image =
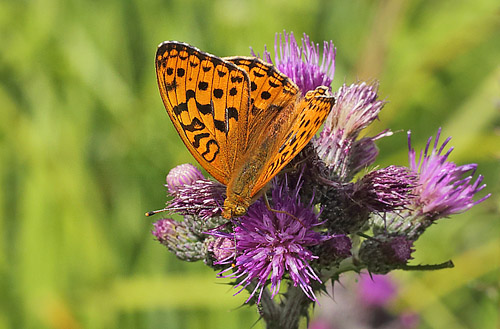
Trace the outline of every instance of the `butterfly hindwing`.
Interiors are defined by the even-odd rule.
[[[197,160],[211,175],[222,183],[227,184],[238,156],[238,150],[245,149],[247,145],[242,135],[248,131],[249,87],[250,83],[247,73],[242,69],[231,63],[214,56],[204,53],[193,47],[183,43],[173,42],[164,42],[158,48],[156,56],[156,68],[158,84],[163,101],[171,120],[186,146]]]
[[[313,91],[309,91],[305,96],[297,105],[295,113],[293,115],[294,119],[288,127],[288,128],[281,131],[280,136],[271,157],[268,160],[257,180],[252,190],[252,195],[254,195],[261,189],[277,174],[299,153],[316,133],[327,117],[331,109],[335,102],[335,98],[329,94],[328,88],[324,86],[320,86]]]
[[[250,91],[251,103],[249,114],[249,139],[252,140],[252,134],[260,134],[259,128],[264,127],[274,120],[285,107],[294,105],[296,99],[299,95],[299,88],[289,78],[282,74],[271,64],[265,62],[259,58],[253,57],[228,57],[224,59],[238,66],[246,71],[250,80]]]

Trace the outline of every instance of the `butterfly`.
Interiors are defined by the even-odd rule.
[[[205,53],[190,45],[174,41],[165,41],[158,46],[155,59],[157,79],[161,96],[169,117],[187,148],[204,169],[227,188],[222,214],[227,219],[244,215],[249,207],[269,181],[283,169],[307,144],[325,120],[335,101],[327,86],[321,86],[302,96],[298,87],[289,78],[282,74],[272,65],[254,57],[231,57],[221,58]]]

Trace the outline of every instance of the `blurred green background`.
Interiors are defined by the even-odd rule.
[[[379,165],[407,164],[406,129],[412,129],[414,142],[419,148],[442,125],[444,137],[453,136],[451,144],[456,147],[450,158],[460,164],[476,162],[488,185],[486,192],[494,193],[490,199],[466,213],[442,220],[419,240],[413,264],[441,262],[453,258],[455,269],[421,273],[396,272],[402,287],[395,308],[411,308],[421,315],[421,328],[499,328],[500,227],[499,213],[500,179],[500,9],[499,0],[385,1],[218,0],[202,2],[187,0],[158,1],[118,0],[103,1],[5,0],[0,3],[0,153],[0,328],[250,328],[259,317],[252,308],[240,307],[246,296],[231,297],[234,291],[215,278],[215,273],[200,263],[179,262],[150,236],[152,218],[144,218],[144,211],[161,208],[165,201],[164,175],[175,165],[194,161],[181,142],[166,115],[155,83],[154,58],[157,44],[165,40],[185,41],[217,56],[249,55],[249,45],[261,53],[265,43],[272,49],[275,33],[285,29],[299,36],[305,31],[314,41],[333,40],[337,48],[337,67],[334,90],[344,82],[380,79],[380,96],[390,101],[369,133],[389,128],[400,133],[380,141]]]

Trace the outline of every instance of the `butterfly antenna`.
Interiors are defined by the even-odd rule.
[[[291,217],[296,220],[305,228],[306,228],[305,224],[297,217],[290,213],[286,211],[273,209],[270,205],[266,194],[264,194],[264,198],[267,209],[275,213],[280,213],[285,214]]]
[[[149,217],[158,213],[164,212],[168,210],[165,208],[161,209],[147,212],[146,211],[145,216]]]

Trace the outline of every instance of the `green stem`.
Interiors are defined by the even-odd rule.
[[[269,290],[265,288],[258,306],[260,315],[266,324],[266,329],[279,329],[283,328],[292,329],[298,329],[301,317],[307,316],[309,307],[312,302],[303,292],[300,288],[289,285],[288,290],[282,297],[278,305],[271,297]]]
[[[266,328],[272,328],[276,327],[275,325],[279,324],[280,311],[278,306],[271,298],[269,291],[266,286],[266,288],[264,288],[260,302],[260,305],[258,305],[260,315],[266,324]]]
[[[322,271],[320,277],[323,283],[330,279],[334,280],[338,279],[341,274],[345,272],[353,271],[358,273],[366,267],[358,261],[356,257],[350,257],[343,260],[338,266],[327,271]]]

